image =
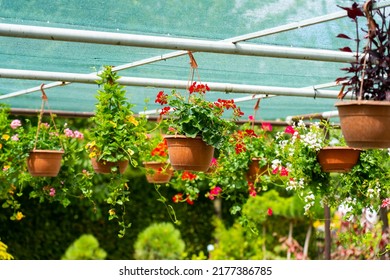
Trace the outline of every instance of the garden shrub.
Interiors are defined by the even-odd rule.
[[[64,260],[102,260],[106,258],[107,254],[103,249],[99,247],[99,241],[91,234],[83,234],[69,246],[64,255],[61,259]]]
[[[149,226],[143,231],[139,234],[134,246],[135,249],[134,258],[140,260],[175,260],[182,259],[184,252],[185,248],[185,244],[181,237],[180,231],[174,227],[172,223],[163,222],[165,223],[154,223]]]

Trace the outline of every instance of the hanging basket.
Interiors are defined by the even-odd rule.
[[[203,141],[201,137],[190,138],[183,135],[166,135],[164,138],[166,139],[168,147],[168,153],[170,162],[173,169],[177,170],[200,171],[204,172],[208,170],[210,166],[214,153],[214,147],[207,144]]]
[[[27,159],[27,167],[29,172],[32,176],[53,177],[57,176],[61,167],[61,162],[64,151],[52,150],[32,150]]]
[[[61,168],[62,156],[64,152],[61,140],[58,135],[59,135],[58,130],[55,124],[54,117],[50,109],[49,108],[49,113],[56,132],[52,134],[58,136],[59,142],[62,150],[44,150],[37,148],[37,144],[39,136],[45,104],[49,107],[48,103],[48,99],[43,88],[45,84],[41,84],[40,88],[42,93],[41,97],[42,101],[38,122],[36,134],[34,143],[34,147],[32,151],[31,150],[27,159],[27,168],[29,172],[32,176],[49,177],[53,177],[57,176]]]
[[[246,174],[246,178],[248,182],[255,182],[258,177],[264,174],[268,171],[269,166],[267,165],[260,167],[259,163],[261,159],[257,158],[252,158],[250,165],[249,163],[249,168]]]
[[[146,178],[149,183],[160,183],[160,184],[169,182],[173,174],[173,170],[168,163],[156,162],[143,162],[144,166],[146,169]]]
[[[390,101],[375,101],[367,100],[359,101],[355,101],[339,102],[335,104],[339,113],[341,129],[346,142],[349,147],[364,149],[373,148],[390,148],[390,131],[389,127],[390,121]]]
[[[358,162],[361,150],[348,147],[325,147],[319,151],[318,156],[317,154],[317,159],[321,167],[324,172],[335,172],[342,173],[349,172]]]
[[[99,174],[108,174],[112,173],[112,168],[117,167],[119,171],[120,174],[123,174],[125,171],[128,165],[129,161],[127,160],[125,160],[117,162],[99,161],[95,158],[91,158],[91,160],[92,166],[95,172]]]

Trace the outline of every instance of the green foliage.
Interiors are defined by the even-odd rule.
[[[195,82],[189,87],[189,92],[188,96],[184,96],[176,90],[172,90],[170,96],[161,91],[157,94],[156,102],[162,105],[170,105],[163,108],[162,114],[170,114],[169,125],[174,131],[174,133],[181,134],[192,138],[199,136],[208,144],[217,148],[221,148],[235,129],[235,122],[241,115],[240,109],[235,105],[233,100],[223,100],[219,99],[216,103],[205,99],[206,92],[210,90],[207,85],[199,84]],[[226,109],[233,109],[233,115],[231,120],[225,119],[223,115]],[[172,112],[168,110],[172,108]]]
[[[123,160],[130,160],[133,166],[137,166],[138,162],[131,156],[138,152],[139,140],[144,141],[144,133],[145,119],[136,119],[131,109],[133,105],[128,102],[126,98],[126,91],[123,86],[119,85],[117,81],[120,77],[116,72],[112,72],[112,66],[106,66],[103,71],[98,75],[101,79],[96,82],[103,88],[98,90],[96,97],[97,101],[95,113],[91,120],[95,123],[91,129],[90,141],[87,146],[89,150],[89,157],[110,162],[115,162]]]
[[[320,123],[314,123],[308,126],[303,121],[299,121],[297,125],[290,126],[286,127],[285,131],[278,133],[276,138],[277,144],[277,157],[272,163],[273,173],[280,174],[280,177],[284,182],[286,190],[296,192],[305,200],[305,214],[310,215],[310,209],[315,205],[316,197],[324,198],[330,193],[329,182],[329,173],[323,172],[317,158],[317,153],[325,144],[325,138],[324,131]]]
[[[7,142],[2,143],[2,152],[0,155],[0,179],[2,183],[0,187],[0,199],[4,200],[1,207],[14,209],[10,219],[19,220],[25,216],[21,210],[20,197],[24,195],[37,199],[41,202],[59,202],[65,207],[69,205],[70,201],[70,197],[75,197],[91,199],[92,193],[92,177],[86,165],[86,157],[84,147],[85,146],[83,133],[78,130],[72,130],[72,125],[68,125],[64,120],[59,120],[57,125],[56,134],[54,145],[64,150],[60,172],[57,177],[34,177],[30,175],[27,169],[26,160],[30,152],[34,147],[37,128],[30,119],[26,118],[15,119],[11,120],[7,110],[1,110],[0,125],[4,130],[4,135],[10,135],[2,138]],[[50,126],[42,122],[38,142],[44,138],[49,141],[51,136],[54,132]],[[38,146],[37,142],[37,148],[56,148],[49,143],[45,146]],[[42,139],[41,135],[46,135]]]
[[[262,183],[270,176],[270,170],[267,170],[265,173],[257,175],[249,181],[247,174],[249,166],[253,159],[259,159],[259,167],[268,167],[275,156],[275,151],[274,138],[271,125],[264,123],[262,127],[255,126],[250,123],[246,123],[240,127],[240,129],[231,134],[223,147],[219,150],[216,167],[207,175],[210,179],[210,186],[214,187],[216,186],[222,189],[220,197],[226,200],[234,201],[230,213],[235,214],[242,211],[242,206],[247,200],[250,195],[254,195],[263,189],[266,190],[268,186]]]
[[[172,223],[154,223],[149,226],[143,231],[139,235],[134,245],[135,251],[134,259],[143,260],[175,260],[182,259],[185,248],[185,244],[181,237],[180,231],[174,227]]]
[[[16,259],[31,260],[40,259],[53,260],[60,259],[70,244],[84,233],[92,233],[99,241],[100,245],[107,253],[107,258],[113,260],[128,260],[134,258],[134,244],[140,232],[153,223],[170,221],[170,217],[164,204],[157,201],[158,195],[146,181],[141,171],[125,174],[129,180],[128,187],[132,194],[129,201],[125,203],[126,209],[125,218],[131,220],[131,227],[127,229],[123,238],[118,238],[118,224],[113,220],[107,220],[107,214],[112,207],[106,201],[107,184],[110,180],[105,176],[94,176],[93,205],[89,200],[70,197],[71,203],[65,208],[55,203],[40,203],[36,200],[23,196],[19,198],[25,217],[19,221],[11,221],[8,216],[12,214],[12,209],[8,208],[0,210],[0,235],[2,239],[9,247],[9,251]],[[177,227],[180,231],[182,238],[186,244],[185,256],[198,255],[202,252],[207,253],[206,246],[211,242],[213,228],[211,218],[214,213],[213,205],[204,197],[200,197],[196,205],[179,204],[175,206],[170,200],[165,203],[173,206],[180,223]],[[169,198],[174,195],[175,191],[163,185],[160,189],[162,195]],[[123,214],[119,206],[116,213],[120,218]]]
[[[330,204],[337,205],[343,204],[351,209],[349,215],[355,214],[360,215],[364,208],[370,208],[376,211],[380,208],[383,200],[390,197],[390,155],[388,149],[371,149],[362,151],[361,151],[359,163],[354,166],[350,172],[337,175],[332,178],[332,181],[334,185],[334,196],[331,197]]]
[[[243,227],[239,223],[235,223],[231,228],[227,229],[220,220],[215,220],[215,239],[218,241],[215,245],[214,249],[210,254],[210,259],[217,260],[236,260],[259,259],[263,259],[262,245],[264,241],[261,237],[251,241],[252,242],[248,242],[247,233]]]
[[[91,234],[83,234],[69,246],[64,255],[61,259],[64,260],[102,260],[106,258],[107,254],[104,249],[100,248],[98,240]]]

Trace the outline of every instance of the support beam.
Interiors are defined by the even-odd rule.
[[[295,88],[253,85],[249,85],[225,83],[206,82],[212,91],[230,93],[243,93],[252,94],[275,95],[324,98],[336,99],[339,91],[331,90],[317,90],[310,88]],[[95,74],[83,74],[56,72],[8,69],[0,68],[0,78],[20,79],[24,79],[46,81],[61,81],[64,83],[68,82],[92,84],[96,84],[96,80],[101,79]],[[130,77],[121,77],[118,81],[119,84],[130,86],[166,88],[186,89],[188,85],[188,81],[180,80],[175,80],[148,78]],[[11,97],[8,95],[4,96],[0,96],[0,100]]]
[[[157,36],[117,33],[96,31],[46,27],[9,24],[0,24],[0,36],[63,41],[114,45],[153,48],[179,50],[187,50],[197,52],[204,52],[254,56],[262,56],[280,58],[298,59],[347,63],[355,60],[354,53],[350,53],[338,51],[315,49],[286,47],[282,46],[249,44],[243,43],[233,43],[225,41],[200,40],[196,39],[178,38]]]

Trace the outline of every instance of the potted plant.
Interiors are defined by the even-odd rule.
[[[146,134],[145,146],[147,146],[143,149],[142,158],[143,164],[146,170],[146,178],[149,183],[165,183],[169,182],[173,174],[173,170],[170,165],[168,155],[168,149],[167,142],[160,133],[153,134]]]
[[[27,166],[28,170],[32,176],[53,177],[57,176],[61,167],[62,156],[64,152],[58,133],[54,126],[47,123],[43,123],[39,122],[37,127],[36,138],[32,141],[34,141],[33,147],[29,153],[27,160]]]
[[[167,140],[169,157],[173,168],[177,170],[208,171],[209,167],[214,154],[214,148],[218,149],[222,147],[236,127],[235,121],[243,114],[239,107],[234,103],[234,100],[227,100],[219,99],[214,102],[206,100],[206,93],[211,89],[205,84],[194,82],[188,87],[188,95],[184,96],[176,90],[172,90],[170,95],[164,93],[164,91],[160,91],[157,96],[155,102],[165,106],[161,111],[160,115],[170,115],[169,122],[170,127],[168,133],[165,137]],[[224,112],[229,109],[234,110],[230,121],[224,116]]]
[[[277,178],[282,181],[286,190],[298,193],[305,203],[304,210],[307,215],[311,214],[311,209],[315,204],[316,196],[323,200],[330,194],[329,182],[330,176],[328,172],[323,172],[317,158],[318,152],[325,146],[323,129],[318,122],[309,125],[300,120],[298,123],[291,126],[287,126],[284,131],[277,132],[276,137],[276,156],[271,165],[273,175]]]
[[[269,167],[275,156],[275,151],[274,138],[271,124],[264,122],[259,126],[255,126],[253,116],[249,116],[250,121],[242,125],[234,132],[230,136],[228,140],[225,144],[218,152],[217,162],[212,173],[206,174],[210,181],[209,186],[209,190],[206,196],[213,200],[218,197],[224,200],[228,200],[232,202],[231,213],[235,214],[241,211],[243,205],[247,200],[249,196],[255,196],[262,189],[264,181],[269,181],[270,171]]]
[[[321,121],[320,124],[324,135],[322,147],[319,151],[317,155],[317,159],[321,167],[322,171],[327,172],[349,172],[358,162],[361,150],[362,149],[352,148],[347,146],[343,137],[341,131],[335,128],[327,121]]]
[[[359,162],[352,168],[350,172],[338,174],[337,178],[334,182],[334,186],[337,188],[337,192],[330,202],[331,206],[337,207],[342,204],[348,212],[348,216],[352,215],[356,217],[362,214],[365,209],[369,209],[373,212],[377,213],[382,219],[384,228],[388,227],[388,220],[387,215],[390,204],[390,152],[386,149],[368,149],[361,151]]]
[[[126,169],[130,160],[132,166],[137,166],[138,162],[132,156],[137,152],[140,133],[143,133],[144,120],[137,119],[131,109],[133,105],[127,102],[125,89],[116,81],[120,78],[116,72],[113,72],[111,66],[106,66],[102,72],[98,75],[101,79],[97,81],[98,85],[102,87],[96,93],[97,102],[95,111],[95,115],[91,118],[93,125],[91,129],[89,142],[87,146],[94,170],[98,173],[105,173],[118,172],[123,173]]]
[[[338,108],[342,131],[348,146],[358,148],[386,148],[390,147],[390,131],[388,128],[390,117],[390,82],[388,66],[390,57],[389,39],[390,31],[388,23],[389,19],[389,14],[383,9],[372,10],[373,0],[367,0],[362,7],[355,3],[350,7],[340,7],[348,11],[348,16],[355,23],[357,36],[354,40],[356,43],[356,60],[350,64],[352,66],[342,69],[348,72],[350,76],[338,78],[336,81],[340,82],[343,86],[340,92],[339,98],[343,99],[350,92],[356,100],[338,102],[334,105]],[[359,52],[361,44],[359,33],[359,18],[364,18],[367,22],[367,29],[363,29],[364,35],[367,39],[367,43],[364,45],[362,57]],[[344,34],[339,34],[338,37],[352,40],[351,37]],[[341,50],[351,52],[351,48],[346,47]]]

